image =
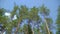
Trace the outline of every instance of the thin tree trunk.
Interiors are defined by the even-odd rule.
[[[36,22],[38,23],[38,34],[41,34],[40,29],[39,30],[40,26],[39,25],[40,21]]]
[[[40,34],[40,31],[37,33]]]
[[[34,31],[32,31],[33,33],[31,34],[34,34]]]
[[[17,34],[18,32],[19,27],[22,20],[22,17],[20,17],[18,21],[18,26],[17,24],[16,30],[14,34]]]
[[[34,34],[34,23],[33,26],[32,30],[33,34]]]
[[[24,29],[24,34],[28,34],[28,29],[27,25],[25,31]]]
[[[45,24],[48,32],[46,33],[50,34],[50,31],[46,20],[44,19],[45,20]]]
[[[39,29],[38,34],[40,34],[39,24],[38,26],[38,31]]]

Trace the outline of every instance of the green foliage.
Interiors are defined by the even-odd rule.
[[[19,8],[19,13],[21,17],[22,15],[23,20],[24,19],[28,18],[28,8],[26,6],[22,6]]]
[[[26,24],[24,24],[23,28],[24,34],[28,34],[28,25]]]
[[[50,30],[53,26],[52,24],[53,22],[54,21],[50,18],[45,18],[47,22],[47,23]],[[51,26],[52,26],[52,27],[51,28]]]
[[[57,22],[55,23],[60,24],[59,21],[60,23],[60,6],[58,7],[58,11]]]
[[[45,7],[44,3],[40,8],[40,13],[44,15],[49,15],[50,10],[46,7]]]
[[[6,10],[2,8],[1,10],[0,8],[0,16],[4,15],[4,14]]]
[[[40,19],[38,15],[38,10],[39,12],[38,8],[34,7],[32,8],[31,9],[29,13],[29,19],[36,21],[38,21]]]
[[[32,30],[30,25],[28,25],[28,34],[33,34]]]
[[[58,8],[58,14],[56,22],[57,26],[57,30],[56,34],[60,34],[60,5]]]
[[[16,19],[11,22],[11,23],[13,27],[17,27],[18,22],[17,24],[18,20]]]

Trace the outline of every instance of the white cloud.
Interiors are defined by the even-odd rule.
[[[15,14],[13,20],[17,19],[16,15]]]
[[[6,16],[10,16],[12,14],[8,13],[5,13]]]

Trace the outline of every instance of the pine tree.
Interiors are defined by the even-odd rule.
[[[50,31],[47,20],[46,19],[48,15],[49,17],[49,13],[50,11],[46,6],[45,8],[44,4],[40,7],[39,11],[40,9],[40,13],[44,18],[45,28],[47,33],[45,34],[50,34]]]

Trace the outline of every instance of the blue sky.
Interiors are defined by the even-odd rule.
[[[43,4],[49,8],[51,12],[50,15],[52,19],[53,17],[53,19],[55,23],[57,13],[57,9],[60,4],[60,0],[0,0],[0,8],[4,8],[11,11],[12,10],[14,6],[14,1],[18,6],[25,5],[30,8],[34,6],[39,7]]]

